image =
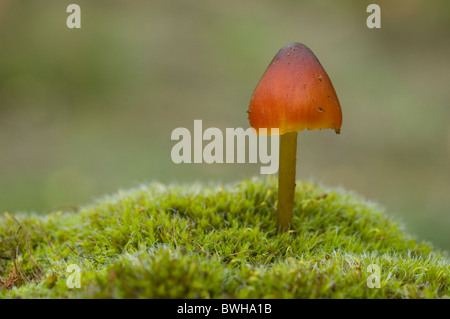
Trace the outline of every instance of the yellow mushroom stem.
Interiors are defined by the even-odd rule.
[[[279,173],[278,196],[277,225],[278,232],[283,232],[289,230],[293,213],[295,188],[296,172],[296,163],[297,139],[298,131],[286,133],[280,136],[280,150]]]

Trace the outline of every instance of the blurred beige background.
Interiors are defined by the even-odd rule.
[[[177,127],[193,128],[193,119],[202,119],[204,127],[248,127],[246,110],[253,90],[271,59],[282,46],[291,42],[303,42],[314,51],[332,79],[343,109],[344,119],[341,136],[336,136],[331,130],[300,132],[299,140],[298,178],[352,190],[385,206],[389,213],[403,220],[408,230],[444,249],[450,249],[450,130],[449,120],[450,114],[450,1],[393,1],[211,1],[40,1],[0,0],[0,212],[36,211],[41,213],[85,204],[101,195],[155,180],[166,182],[232,182],[258,174],[260,165],[229,164],[217,165],[174,165],[170,158],[172,130]],[[74,2],[82,8],[82,29],[72,31],[66,27],[66,6]],[[366,6],[371,3],[380,4],[382,12],[382,29],[371,30],[366,27]]]

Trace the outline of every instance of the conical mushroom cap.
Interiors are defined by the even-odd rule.
[[[318,60],[309,48],[300,43],[292,43],[283,47],[275,56],[260,80],[252,96],[248,112],[250,125],[259,133],[259,128],[267,128],[270,135],[269,128],[278,128],[280,134],[295,131],[332,128],[339,134],[342,122],[342,114],[340,104],[333,86],[327,74]]]

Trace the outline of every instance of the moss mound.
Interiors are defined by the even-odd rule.
[[[443,254],[435,251],[426,243],[418,243],[378,207],[344,191],[325,189],[310,183],[298,183],[292,231],[281,235],[275,232],[276,179],[270,178],[265,180],[247,180],[235,185],[222,187],[197,185],[169,186],[154,184],[106,198],[77,212],[55,212],[45,216],[19,215],[4,214],[0,219],[0,297],[7,298],[271,298],[435,298],[450,295],[449,262]],[[367,281],[376,282],[367,266],[376,264],[381,271],[380,288],[369,288]],[[67,272],[67,267],[73,263],[79,267],[81,288],[69,289],[67,282],[73,282],[76,272]]]

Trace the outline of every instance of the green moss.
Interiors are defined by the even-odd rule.
[[[424,298],[445,297],[450,295],[449,263],[443,253],[434,251],[428,243],[419,244],[377,206],[344,191],[325,189],[310,183],[298,183],[292,231],[282,234],[275,233],[276,180],[271,178],[264,180],[248,180],[232,186],[216,187],[198,185],[170,186],[154,184],[106,198],[78,212],[55,212],[46,216],[15,215],[5,214],[0,220],[0,297],[101,298],[364,298]],[[66,271],[69,264],[77,264],[81,270],[81,289],[68,289],[66,281],[71,274]],[[381,288],[369,288],[366,281],[371,274],[366,267],[377,264],[381,270]]]

